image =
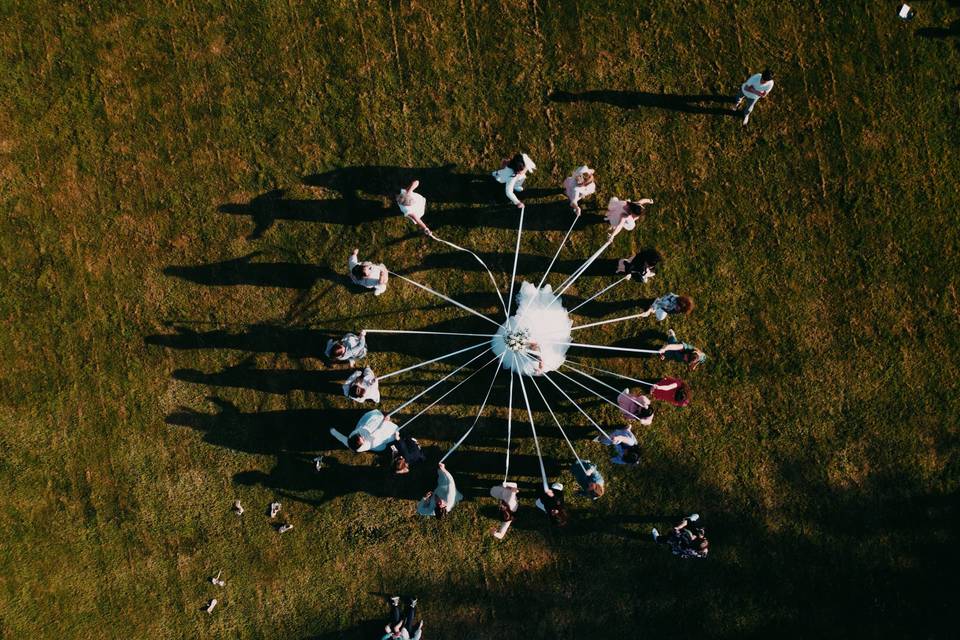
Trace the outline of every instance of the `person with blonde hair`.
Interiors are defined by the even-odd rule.
[[[654,203],[654,199],[644,198],[636,201],[622,200],[616,197],[609,199],[607,213],[605,217],[610,226],[607,239],[612,240],[623,230],[631,231],[636,228],[636,223],[645,210],[645,206]]]
[[[530,157],[524,153],[516,153],[512,158],[504,159],[500,169],[491,173],[496,181],[505,185],[505,193],[508,199],[520,208],[524,207],[523,203],[519,200],[515,194],[523,191],[523,185],[527,176],[535,170],[536,166]]]
[[[586,165],[582,165],[575,170],[572,175],[566,178],[562,185],[565,193],[576,216],[581,215],[581,209],[579,205],[579,201],[584,198],[594,194],[596,191],[595,170],[590,168]]]

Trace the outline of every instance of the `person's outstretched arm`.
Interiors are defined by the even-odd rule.
[[[684,345],[678,342],[665,345],[659,349],[659,351],[662,360],[665,353],[671,351],[684,351]]]
[[[348,259],[348,266],[351,272],[354,267],[359,264],[358,255],[358,249],[355,248],[351,254]]]
[[[515,184],[522,174],[515,174],[505,184],[505,194],[509,200],[519,207],[524,207],[523,203],[516,197],[514,190]]]
[[[342,443],[345,447],[350,448],[349,446],[347,437],[345,436],[335,428],[330,428],[330,432],[332,436]]]
[[[668,391],[678,388],[678,383],[674,382],[665,385],[661,385],[658,383],[653,385],[652,389],[657,389],[661,390]]]

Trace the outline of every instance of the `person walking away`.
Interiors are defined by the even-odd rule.
[[[741,87],[740,95],[735,107],[738,111],[744,103],[746,107],[743,111],[745,114],[742,123],[744,126],[748,124],[750,116],[757,102],[761,99],[768,96],[774,85],[773,77],[770,69],[765,69],[762,73],[758,73],[751,75]]]

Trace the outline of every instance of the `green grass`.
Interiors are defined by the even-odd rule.
[[[958,38],[917,38],[916,29],[947,26],[960,17],[947,0],[921,2],[913,24],[896,20],[893,4],[874,2],[356,2],[0,3],[0,172],[1,350],[8,363],[0,371],[0,623],[2,638],[374,638],[369,625],[387,612],[375,592],[419,593],[429,638],[701,637],[951,637],[951,586],[956,564],[958,366]],[[635,233],[620,235],[605,260],[654,244],[667,260],[651,285],[624,285],[603,296],[610,309],[671,290],[696,297],[697,311],[668,325],[712,357],[689,377],[696,397],[687,411],[662,410],[640,437],[646,455],[639,469],[614,468],[570,407],[562,414],[581,454],[601,462],[609,493],[598,503],[572,502],[573,525],[561,535],[550,531],[528,504],[504,543],[490,538],[492,499],[470,499],[440,523],[413,515],[418,478],[396,484],[328,438],[328,426],[350,427],[358,412],[333,392],[320,358],[327,330],[475,326],[463,313],[396,279],[382,298],[354,295],[327,274],[342,271],[352,246],[454,297],[487,305],[491,285],[470,259],[422,238],[397,214],[354,225],[328,221],[392,203],[379,193],[403,172],[384,172],[353,200],[304,178],[342,167],[455,167],[454,173],[484,175],[517,148],[528,151],[540,166],[527,186],[553,189],[580,162],[598,167],[598,206],[611,196],[653,196],[659,204]],[[429,205],[427,221],[452,241],[488,255],[501,282],[508,280],[517,211],[501,206],[495,187],[478,186]],[[745,130],[732,118],[662,109],[547,100],[551,91],[638,91],[656,94],[732,94],[744,77],[769,63],[778,83]],[[494,483],[503,458],[504,392],[450,467],[478,488]],[[650,543],[647,532],[692,509],[709,522],[713,556],[706,562],[680,561]],[[442,452],[470,422],[488,377],[411,425],[411,433]],[[555,196],[533,200],[521,251],[548,261],[570,220]],[[380,339],[369,360],[382,373],[464,342]],[[576,230],[552,281],[556,283],[604,241],[602,224]],[[534,449],[522,412],[515,412],[514,453],[522,482],[535,482]],[[384,405],[393,407],[450,368],[440,366],[385,386]],[[630,321],[589,331],[589,341],[608,344],[664,327]],[[676,366],[632,358],[601,363],[639,377],[676,371]],[[539,409],[536,416],[552,468],[570,455]],[[277,496],[295,529],[281,538],[270,529],[262,511]],[[294,203],[253,204],[256,216],[221,213],[278,188]],[[583,299],[612,280],[591,272],[569,292]],[[605,425],[619,420],[612,408],[578,395]],[[308,462],[318,451],[341,463],[317,476]],[[211,617],[197,610],[214,593],[222,604]],[[204,581],[220,568],[228,584],[219,592]],[[236,496],[248,507],[242,520],[228,512]],[[521,275],[539,279],[538,258]]]

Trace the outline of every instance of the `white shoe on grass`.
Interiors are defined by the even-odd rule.
[[[272,502],[269,507],[269,518],[275,518],[279,512],[281,508],[281,503],[277,502]]]
[[[745,126],[748,124],[750,116],[749,112],[744,118],[742,122],[742,125]]]
[[[659,536],[660,535],[658,529],[654,527],[651,531],[652,536],[654,541],[656,542],[658,540]]]

